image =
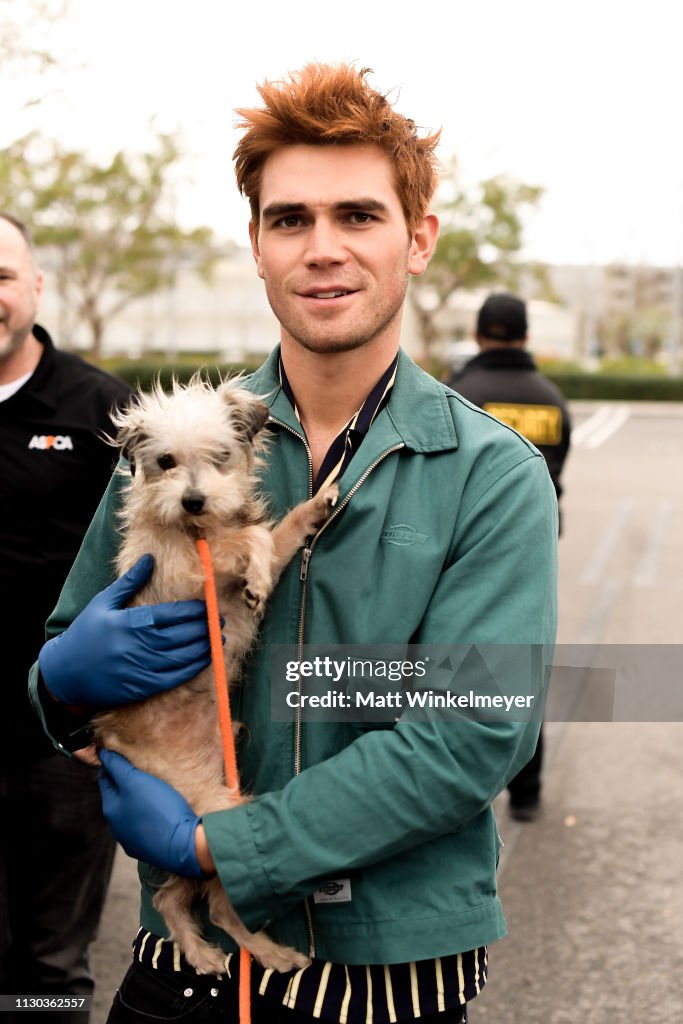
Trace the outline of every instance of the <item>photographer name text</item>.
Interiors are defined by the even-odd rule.
[[[471,690],[467,693],[438,692],[434,691],[392,691],[379,693],[357,691],[351,694],[340,690],[331,690],[321,694],[305,694],[298,691],[290,691],[285,695],[288,708],[356,709],[369,708],[405,710],[403,709],[494,709],[509,712],[513,709],[530,709],[535,696],[524,695],[478,694]]]

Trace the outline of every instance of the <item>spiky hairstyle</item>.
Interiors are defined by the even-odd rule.
[[[253,223],[258,230],[260,213],[259,194],[263,167],[268,157],[282,146],[296,144],[327,145],[378,144],[393,164],[396,187],[411,237],[427,212],[438,181],[438,162],[435,152],[441,131],[419,138],[414,122],[395,111],[385,96],[369,86],[367,76],[373,72],[368,67],[359,70],[348,64],[332,65],[310,63],[284,81],[266,81],[257,88],[265,106],[258,108],[237,108],[240,119],[237,126],[245,131],[233,154],[238,188],[249,200]]]

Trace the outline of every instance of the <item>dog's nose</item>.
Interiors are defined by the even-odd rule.
[[[185,511],[192,515],[200,515],[203,513],[205,502],[205,498],[201,493],[194,491],[185,494],[182,499],[182,505]]]

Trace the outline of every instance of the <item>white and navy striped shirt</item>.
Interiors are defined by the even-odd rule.
[[[487,951],[485,946],[468,952],[434,959],[392,965],[344,965],[315,958],[307,968],[287,973],[280,973],[265,969],[253,961],[251,968],[252,998],[294,1010],[320,1020],[337,1024],[397,1024],[463,1007],[481,991],[487,978]],[[177,943],[140,929],[133,944],[134,960],[162,974],[196,975],[196,970],[186,962]],[[239,954],[226,954],[226,975],[231,984],[237,985],[239,970]]]

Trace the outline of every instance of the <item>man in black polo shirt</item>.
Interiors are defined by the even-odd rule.
[[[89,994],[94,984],[88,966],[88,947],[96,930],[109,879],[115,846],[101,812],[94,769],[56,754],[30,707],[26,690],[26,675],[44,640],[44,622],[54,603],[112,471],[116,456],[101,434],[114,433],[109,414],[112,406],[128,401],[129,387],[74,355],[56,350],[47,332],[34,323],[43,286],[29,233],[19,221],[0,212],[0,577],[3,595],[0,748],[0,989],[5,994]],[[51,1021],[70,1020],[69,1014],[50,1013]],[[88,1014],[78,1013],[72,1019],[86,1024]]]
[[[481,351],[449,379],[448,384],[463,396],[520,432],[537,447],[544,457],[559,501],[562,490],[560,479],[570,442],[570,419],[564,397],[556,386],[539,372],[533,358],[526,348],[528,328],[526,308],[522,300],[512,294],[494,293],[487,298],[478,313],[476,339]],[[510,811],[515,820],[530,821],[537,815],[540,800],[543,736],[541,731],[534,757],[509,784]]]

